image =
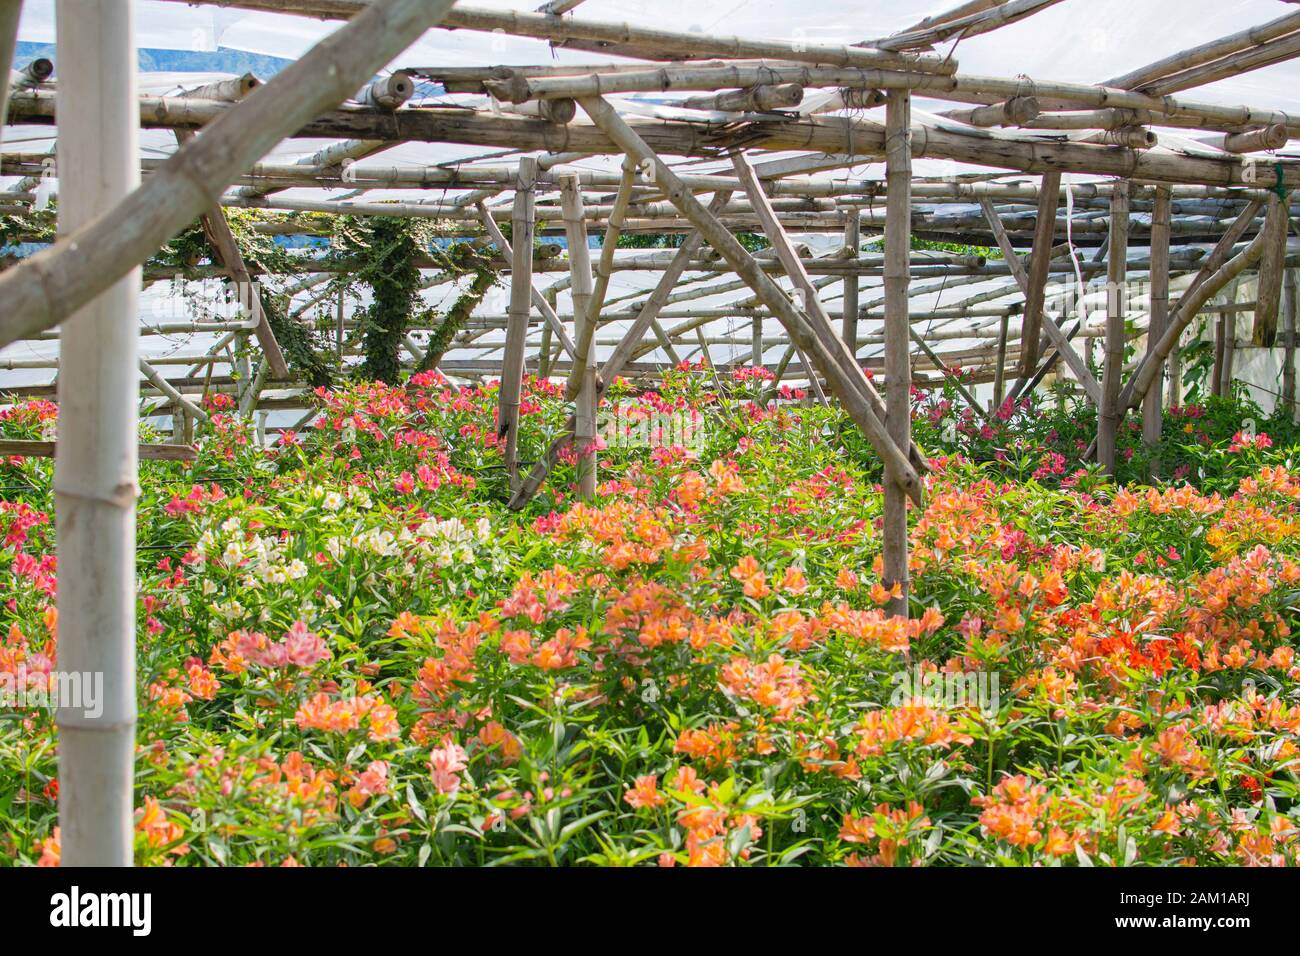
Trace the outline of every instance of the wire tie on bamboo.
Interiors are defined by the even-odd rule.
[[[139,485],[133,480],[118,483],[114,488],[112,495],[101,495],[70,490],[56,483],[53,487],[54,494],[58,496],[76,499],[80,501],[96,502],[118,508],[126,508],[134,506],[140,495]]]

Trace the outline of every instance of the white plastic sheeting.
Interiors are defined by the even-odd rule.
[[[1274,0],[1065,0],[1022,21],[987,34],[939,46],[959,59],[961,73],[1098,83],[1187,47],[1295,12],[1296,6]],[[890,34],[955,5],[955,0],[879,0],[851,5],[839,0],[726,0],[712,5],[693,0],[659,0],[652,4],[622,0],[586,0],[571,16],[711,34],[849,44]],[[226,48],[286,58],[298,57],[338,25],[295,16],[150,0],[136,0],[138,47],[202,52]],[[390,67],[610,62],[609,55],[551,48],[547,42],[465,30],[433,30],[392,63]],[[1180,94],[1185,98],[1228,105],[1245,104],[1300,113],[1300,64],[1293,60]],[[502,151],[449,144],[404,144],[383,152],[382,164],[430,165],[498,154]],[[49,43],[56,39],[52,0],[25,0],[19,40]],[[142,299],[142,322],[176,316],[175,291],[162,282]],[[212,74],[142,75],[141,90],[162,93],[207,82]],[[6,147],[32,152],[50,148],[52,131],[31,126],[6,137]],[[652,288],[656,274],[622,271],[610,283],[609,299]],[[144,339],[145,354],[198,351],[204,336]],[[141,138],[145,156],[164,155],[176,147],[170,131],[144,131]],[[944,305],[983,288],[969,285],[916,299],[917,307]],[[1,359],[53,354],[56,344],[23,342],[4,351]],[[277,148],[270,159],[283,160],[315,151],[324,142],[290,141]],[[950,175],[963,169],[954,163],[921,159],[914,164],[917,176]],[[707,330],[712,337],[730,331],[745,339],[749,325],[743,320],[719,320]],[[295,189],[278,194],[295,198],[338,199],[343,190]],[[50,379],[50,371],[0,372],[0,383]],[[371,190],[366,201],[389,198],[418,201],[422,194],[411,190]],[[694,307],[718,307],[750,295],[746,290],[691,302]],[[476,0],[482,6],[533,11],[537,3]],[[884,178],[881,163],[865,163],[850,172],[857,177]],[[587,168],[616,169],[618,158],[596,157],[575,164]],[[713,349],[715,361],[748,354],[748,346]],[[954,105],[916,98],[917,116]],[[455,296],[445,285],[425,293],[431,305]],[[691,171],[729,171],[729,165],[691,161]],[[1198,148],[1169,131],[1164,148]],[[863,281],[863,302],[873,298],[879,279]],[[807,237],[815,249],[834,244],[827,236]],[[562,313],[572,309],[565,292],[557,304]],[[540,275],[535,280],[540,288],[559,277]],[[774,319],[767,321],[768,336],[781,332]],[[838,299],[838,282],[823,294]],[[951,340],[944,350],[970,344]],[[617,333],[618,323],[605,330],[602,337]],[[843,177],[851,173],[838,170],[823,175]],[[645,97],[646,107],[665,97]],[[871,335],[873,323],[866,323],[862,335]],[[862,356],[876,354],[879,348],[867,347]],[[769,362],[782,350],[769,350]],[[502,338],[490,333],[483,342]]]

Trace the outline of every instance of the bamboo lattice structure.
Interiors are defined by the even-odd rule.
[[[4,388],[14,396],[53,395],[64,405],[60,489],[122,511],[104,487],[106,460],[134,475],[136,456],[182,459],[205,394],[230,393],[245,416],[309,414],[310,387],[274,330],[260,286],[285,302],[286,322],[327,322],[336,366],[355,363],[363,303],[332,293],[350,262],[306,253],[275,270],[245,255],[231,226],[235,214],[259,237],[309,244],[329,231],[322,216],[419,219],[436,225],[441,240],[470,243],[507,282],[505,294],[481,290],[449,341],[437,344],[441,326],[412,317],[401,360],[411,369],[433,366],[455,381],[500,380],[499,433],[510,480],[511,507],[522,509],[575,444],[582,463],[581,494],[596,494],[598,400],[617,375],[652,383],[669,365],[703,359],[719,367],[760,364],[780,383],[807,384],[812,400],[839,402],[885,464],[884,576],[906,614],[908,504],[925,500],[925,454],[912,443],[908,390],[951,382],[980,419],[1047,381],[1078,391],[1100,414],[1097,441],[1090,453],[1113,471],[1116,432],[1139,406],[1146,443],[1159,443],[1162,404],[1175,403],[1186,330],[1214,310],[1250,334],[1228,336],[1231,348],[1282,350],[1282,400],[1295,405],[1296,244],[1289,238],[1300,162],[1277,152],[1300,132],[1300,119],[1264,104],[1225,106],[1196,95],[1197,87],[1300,55],[1300,13],[1203,43],[1097,85],[963,73],[959,48],[943,48],[1057,8],[1060,0],[968,1],[886,37],[840,44],[680,32],[588,18],[577,2],[554,0],[536,13],[433,0],[209,0],[214,5],[348,22],[268,83],[244,74],[164,95],[135,92],[129,75],[96,89],[64,52],[90,41],[59,36],[67,77],[37,63],[9,74],[0,213],[20,217],[30,232],[16,238],[49,247],[0,267],[0,346],[48,343],[61,329],[70,335],[59,353],[0,353],[0,372],[59,375]],[[69,181],[54,242],[41,186],[56,165],[52,152],[23,152],[11,129],[58,127],[57,165],[68,179],[103,158],[74,131],[89,120],[83,97],[124,128],[168,130],[177,147],[170,157],[138,156],[133,135],[113,192],[83,197]],[[401,68],[375,76],[428,28],[544,39],[584,62]],[[516,443],[522,382],[530,373],[562,379],[574,408],[568,428],[538,462],[521,461]],[[232,283],[239,307],[140,320],[133,301],[141,286],[182,290],[200,280]],[[96,420],[66,381],[91,365],[115,362],[129,373],[113,390],[132,412]],[[172,237],[200,219],[214,253],[206,261],[141,268]],[[471,277],[447,273],[437,248],[417,256],[427,300],[453,301]],[[386,162],[393,146],[438,143],[483,150],[462,163]],[[136,400],[169,417],[181,448],[136,445]],[[138,359],[136,346],[155,337],[190,336],[199,345]],[[1246,274],[1258,277],[1253,302],[1227,306],[1217,300]],[[291,161],[268,159],[273,147],[294,139],[329,139]],[[86,859],[121,861],[122,839],[86,839]],[[10,70],[17,17],[0,17],[0,65]],[[677,248],[625,248],[630,238],[667,235]],[[118,436],[92,462],[82,446],[100,433]],[[74,557],[68,577],[94,572],[95,555]],[[943,176],[925,176],[924,162],[948,163]],[[768,248],[755,252],[740,237],[761,236]],[[68,812],[76,810],[77,786],[66,787]]]

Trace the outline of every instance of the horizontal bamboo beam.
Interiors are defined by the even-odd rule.
[[[197,459],[197,449],[191,445],[171,444],[141,443],[138,447],[138,455],[140,459],[178,461],[193,461]],[[48,458],[54,458],[56,451],[56,441],[39,441],[0,439],[0,455],[5,457],[14,456]]]

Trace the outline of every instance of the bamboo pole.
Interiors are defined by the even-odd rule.
[[[22,5],[20,0],[0,0],[0,136],[2,136],[7,114],[10,85],[9,79],[16,47],[18,29]]]
[[[281,140],[348,97],[381,66],[404,49],[450,8],[453,0],[377,0],[240,103],[225,108],[194,141],[177,151],[154,175],[115,206],[83,224],[76,232],[0,275],[0,300],[7,304],[0,321],[0,346],[57,324],[115,284],[217,200],[221,191]],[[127,101],[138,122],[138,99],[133,90]],[[133,175],[138,176],[138,157],[132,157]]]
[[[591,313],[593,281],[586,228],[582,216],[582,199],[575,176],[563,176],[560,181],[564,223],[568,240],[572,282],[572,296],[579,346],[570,381],[577,377],[580,385],[576,393],[574,437],[578,455],[577,473],[580,498],[586,500],[594,499],[597,484],[596,417],[598,390],[596,367],[596,351],[593,345],[597,316]]]
[[[1036,98],[1029,96],[1016,96],[1002,103],[963,110],[946,111],[940,115],[977,127],[1010,126],[1020,126],[1028,123],[1038,117],[1040,110]]]
[[[876,41],[872,45],[884,50],[924,49],[934,44],[956,37],[965,38],[989,32],[1022,19],[1053,5],[1062,0],[1011,0],[988,9],[981,10],[916,31],[896,35]]]
[[[572,400],[578,396],[587,373],[593,338],[597,328],[612,269],[621,228],[630,201],[637,167],[625,156],[618,191],[608,222],[589,302],[595,309],[588,313],[590,321],[585,317],[576,321],[577,349],[574,359],[574,367],[566,386],[566,396]],[[590,281],[591,273],[585,227],[581,222],[584,215],[584,206],[578,186],[578,177],[575,173],[562,175],[560,179],[562,197],[566,196],[566,190],[573,192],[575,197],[568,200],[570,206],[563,209],[562,214],[570,244],[570,275],[576,276],[572,242],[577,227],[581,225],[583,242],[580,254],[587,262],[584,281]],[[579,220],[572,228],[570,223],[575,215]],[[575,298],[575,316],[579,313]],[[574,287],[576,297],[576,281]]]
[[[856,353],[859,303],[859,279],[855,274],[844,278],[843,294],[842,337],[851,352]],[[848,217],[845,224],[844,246],[851,258],[858,258],[861,239],[860,232],[860,218],[855,214]]]
[[[604,307],[616,252],[635,180],[636,167],[628,158],[624,157],[616,198],[609,216],[601,248],[601,254],[595,268],[595,283],[592,296],[591,314],[598,323]]]
[[[1235,309],[1226,309],[1222,312],[1223,320],[1222,332],[1223,356],[1217,394],[1228,398],[1232,398],[1235,369],[1237,327],[1237,314]],[[1229,284],[1227,300],[1229,304],[1235,304],[1238,297],[1239,279],[1235,279]],[[1267,249],[1267,241],[1263,246]]]
[[[749,112],[761,112],[798,106],[804,97],[804,88],[796,83],[772,85],[763,84],[733,91],[725,91],[706,96],[690,97],[680,103],[683,108],[714,111]]]
[[[1128,89],[1140,89],[1156,80],[1252,47],[1300,29],[1300,13],[1291,13],[1264,24],[1181,51],[1143,67],[1107,81],[1106,86]]]
[[[512,223],[512,257],[508,322],[498,403],[498,439],[504,441],[504,457],[511,492],[518,488],[518,420],[524,370],[524,358],[533,287],[532,282],[536,162],[532,157],[523,157],[520,161],[514,199]]]
[[[1102,399],[1099,409],[1097,437],[1097,460],[1108,475],[1115,477],[1117,436],[1120,417],[1119,401],[1125,344],[1125,323],[1127,315],[1127,297],[1125,293],[1129,218],[1129,197],[1126,189],[1117,189],[1111,199],[1111,207],[1107,279],[1108,298],[1102,386]]]
[[[911,442],[910,363],[908,299],[911,210],[909,189],[911,184],[910,95],[907,91],[888,91],[886,105],[886,174],[888,189],[885,240],[885,339],[886,429],[897,448],[908,448]],[[887,461],[884,481],[883,546],[883,586],[887,589],[899,588],[899,596],[891,598],[886,609],[893,615],[908,615],[910,584],[908,566],[907,497],[901,474]]]
[[[591,98],[578,101],[594,122],[619,148],[638,160],[648,160],[654,165],[656,181],[670,199],[700,230],[706,239],[751,286],[778,317],[799,346],[814,357],[847,413],[863,430],[883,459],[893,462],[910,495],[920,504],[923,494],[921,482],[906,453],[893,442],[865,396],[870,385],[860,367],[854,362],[855,378],[817,337],[817,333],[727,229],[699,203],[673,172],[603,99]],[[842,351],[844,342],[829,331]]]
[[[1210,378],[1210,396],[1219,397],[1223,396],[1224,366],[1226,356],[1227,328],[1227,310],[1220,310],[1215,317],[1213,326],[1214,334],[1214,342],[1213,361]]]
[[[1300,31],[1286,36],[1258,44],[1248,49],[1224,57],[1218,60],[1188,69],[1151,82],[1144,87],[1144,92],[1156,96],[1164,96],[1233,76],[1244,74],[1277,63],[1289,60],[1300,54]]]
[[[1019,372],[1020,379],[1027,378],[1033,371],[1038,359],[1038,347],[1044,304],[1044,291],[1048,274],[1056,224],[1056,211],[1059,200],[1061,176],[1059,172],[1047,172],[1042,177],[1036,224],[1027,278],[1028,284],[1022,330],[1022,343]]]
[[[1267,237],[1259,268],[1256,304],[1251,342],[1257,346],[1272,348],[1276,339],[1286,253],[1288,226],[1288,206],[1275,194],[1269,198],[1264,227]]]
[[[1167,364],[1168,368],[1167,395],[1166,403],[1169,408],[1175,408],[1182,405],[1182,354],[1179,337],[1175,339],[1169,351]]]
[[[137,447],[137,457],[141,459],[170,461],[194,461],[197,457],[196,449],[191,446],[181,432],[179,441],[175,443],[160,444],[154,443],[140,443]],[[57,443],[48,441],[20,440],[0,439],[0,456],[12,456],[53,458],[57,456]]]
[[[135,506],[137,494],[137,304],[140,272],[129,265],[80,303],[64,324],[61,335],[59,389],[60,417],[54,481],[58,562],[59,671],[102,681],[97,715],[92,717],[86,701],[59,701],[59,817],[64,866],[130,866],[133,862],[133,803],[136,708],[135,663]],[[137,186],[139,179],[133,9],[118,0],[58,0],[56,7],[62,124],[58,127],[61,176],[59,231],[62,237],[75,236]]]
[[[920,124],[914,132],[914,155],[976,163],[1033,173],[1053,170],[1125,177],[1150,182],[1215,186],[1256,186],[1241,159],[1231,156],[1192,156],[1150,151],[1139,153],[1119,147],[1052,141],[1006,133],[991,139],[987,131]],[[529,150],[540,145],[566,145],[583,154],[616,152],[616,146],[597,128],[575,124],[560,129],[544,120],[520,116],[490,116],[466,110],[405,110],[396,124],[391,113],[351,108],[322,115],[298,124],[297,135],[312,137],[359,137],[389,141],[435,141]],[[795,119],[766,119],[745,124],[745,147],[831,154],[833,166],[847,165],[843,155],[883,155],[883,128],[867,119],[812,116]],[[629,123],[659,153],[710,157],[717,147],[714,137],[702,137],[694,124],[642,118]],[[239,106],[141,97],[142,124],[152,127],[197,126],[254,102],[260,89]],[[1194,116],[1218,127],[1245,128],[1279,122],[1300,130],[1283,112],[1196,104]],[[1065,84],[1070,109],[1081,101],[1113,105],[1116,98],[1130,97],[1164,117],[1176,107],[1183,116],[1190,106],[1176,101],[1090,87],[1091,97]],[[55,109],[50,100],[19,93],[12,96],[10,114],[32,123],[48,122]],[[1283,183],[1292,187],[1300,184],[1300,168],[1294,160],[1282,160]],[[928,95],[938,95],[911,78],[929,74],[900,74],[894,88],[913,88]],[[985,78],[984,87],[1013,95],[1019,91],[1016,82]]]
[[[1288,127],[1282,124],[1271,124],[1261,128],[1240,133],[1224,133],[1209,137],[1198,137],[1199,141],[1223,150],[1234,153],[1246,153],[1285,148],[1291,136]]]
[[[1007,352],[1009,317],[1004,314],[1000,320],[997,342],[997,351],[992,401],[990,411],[994,411],[1000,408],[1004,402],[1005,384],[1005,371]]]
[[[1147,352],[1152,353],[1168,323],[1169,289],[1169,254],[1171,193],[1167,187],[1159,187],[1156,192],[1155,206],[1152,213],[1149,322],[1147,332]],[[1148,390],[1143,402],[1143,440],[1149,450],[1155,448],[1161,442],[1163,413],[1160,388],[1153,388]],[[1149,478],[1159,477],[1160,463],[1152,459]],[[1160,374],[1157,370],[1157,382]]]

